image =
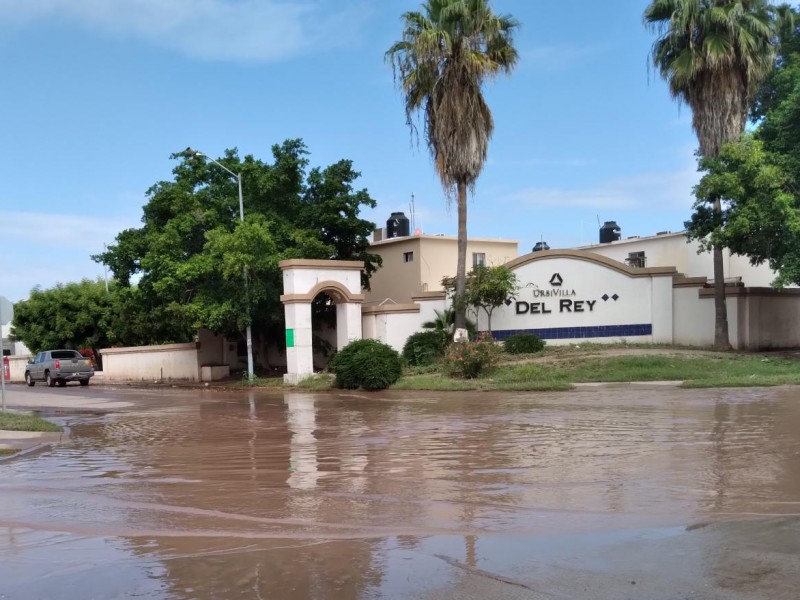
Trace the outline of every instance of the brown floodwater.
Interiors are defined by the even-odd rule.
[[[796,388],[721,390],[642,389],[622,387],[551,394],[512,393],[248,394],[178,391],[151,397],[123,391],[135,408],[110,414],[61,413],[57,417],[70,426],[72,439],[43,453],[0,464],[0,599],[378,598],[798,598],[800,586],[800,390]]]

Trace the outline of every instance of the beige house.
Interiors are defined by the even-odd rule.
[[[365,292],[365,305],[374,305],[387,302],[401,304],[412,302],[412,297],[425,292],[442,291],[441,281],[444,276],[455,276],[457,260],[457,237],[440,235],[420,235],[398,237],[372,242],[370,252],[380,255],[384,265],[374,273],[370,282],[371,290]],[[478,264],[493,266],[504,264],[518,257],[518,241],[491,239],[469,239],[467,246],[467,270]]]

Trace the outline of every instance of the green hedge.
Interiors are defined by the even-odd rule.
[[[362,388],[366,390],[379,390],[387,388],[399,379],[402,369],[402,364],[400,356],[393,348],[376,340],[364,339],[351,342],[333,357],[329,365],[330,370],[336,375],[334,385],[339,388],[350,389]]]
[[[504,343],[504,349],[507,353],[516,354],[522,354],[541,352],[545,346],[545,342],[537,336],[533,334],[515,334],[507,338]]]
[[[427,330],[412,334],[407,340],[403,349],[403,357],[410,366],[427,366],[437,362],[443,357],[448,340],[448,334],[442,330]]]

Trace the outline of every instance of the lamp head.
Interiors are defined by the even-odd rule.
[[[188,157],[205,156],[204,154],[190,147],[188,147],[181,153]]]

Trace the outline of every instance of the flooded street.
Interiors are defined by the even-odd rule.
[[[797,388],[724,390],[640,389],[624,387],[550,394],[500,393],[259,393],[92,391],[132,405],[115,413],[50,413],[71,427],[71,440],[42,453],[0,464],[0,599],[376,598],[491,598],[796,599],[800,588],[800,393]]]

